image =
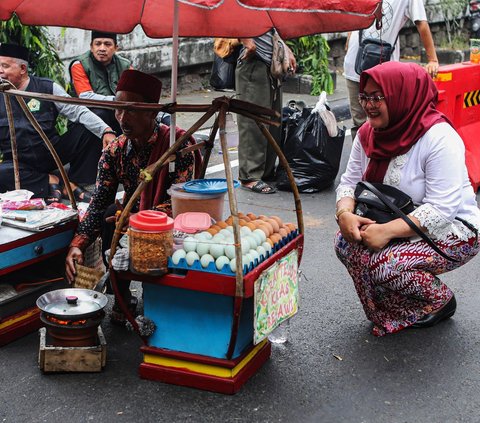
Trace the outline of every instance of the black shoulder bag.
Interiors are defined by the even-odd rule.
[[[415,208],[411,197],[402,191],[392,186],[380,183],[371,183],[364,181],[358,182],[354,195],[356,203],[355,210],[355,214],[375,220],[378,223],[386,223],[397,218],[402,218],[409,226],[413,230],[439,254],[448,260],[458,262],[458,260],[445,254],[432,240],[429,236],[424,233],[406,214],[412,212]],[[456,218],[461,221],[464,225],[478,235],[477,230],[471,225],[462,219]]]
[[[367,38],[362,40],[363,31],[360,29],[359,36],[359,47],[356,58],[355,65],[355,72],[360,75],[363,71],[371,68],[381,63],[390,61],[398,38],[398,33],[393,46],[390,44],[380,39]]]

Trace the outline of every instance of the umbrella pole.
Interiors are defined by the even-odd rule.
[[[173,26],[172,49],[172,61],[171,84],[171,103],[175,104],[177,100],[178,57],[179,49],[179,39],[178,41],[179,33],[179,17],[178,2],[177,0],[173,0],[173,7],[174,13]],[[175,129],[172,131],[170,131],[170,147],[174,146],[176,139],[175,135],[176,121],[176,114],[175,112],[171,114],[171,118],[170,127]],[[175,170],[175,162],[169,162],[169,171],[172,172]]]

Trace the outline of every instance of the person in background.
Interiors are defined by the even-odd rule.
[[[281,113],[282,101],[281,87],[278,80],[272,77],[270,72],[273,50],[272,32],[270,31],[258,37],[239,40],[243,44],[236,70],[236,77],[235,82],[238,98],[264,107],[273,109]],[[261,132],[254,120],[238,114],[239,144],[238,148],[239,164],[239,178],[243,188],[256,193],[267,194],[273,193],[277,190],[266,182],[275,180],[274,174],[276,155]],[[279,144],[281,136],[281,127],[270,127],[269,131]],[[290,50],[290,68],[294,71],[296,67],[296,60]]]
[[[75,200],[89,202],[91,198],[89,193],[80,186],[94,183],[97,165],[102,149],[102,140],[104,145],[114,138],[112,128],[87,108],[83,106],[25,98],[25,103],[53,145],[63,164],[71,164],[68,173]],[[38,133],[28,120],[16,99],[12,98],[11,102],[15,128],[21,187],[33,192],[35,196],[45,198],[49,202],[59,201],[62,197],[62,188],[59,178],[52,173],[58,166]],[[29,51],[22,46],[4,43],[0,45],[0,78],[7,80],[19,90],[69,97],[65,90],[52,80],[29,75],[28,68]],[[0,95],[0,150],[3,155],[3,161],[0,165],[0,192],[15,190],[13,161],[8,120],[4,97]],[[55,125],[59,114],[67,117],[70,122],[67,132],[62,135],[57,134]]]
[[[390,44],[395,47],[391,60],[399,61],[400,57],[400,43],[398,39],[399,33],[402,28],[408,20],[414,22],[426,52],[428,62],[425,68],[432,77],[436,76],[439,65],[430,28],[427,19],[423,0],[383,0],[382,9],[382,30],[377,30],[374,22],[370,28],[363,30],[362,36],[362,40],[366,38],[380,39]],[[353,124],[351,135],[353,140],[359,128],[366,120],[366,114],[358,102],[359,84],[360,75],[355,72],[355,63],[359,46],[359,31],[353,31],[347,39],[346,52],[344,63],[344,73],[346,80],[350,104],[350,108]]]
[[[86,52],[70,63],[69,68],[71,83],[76,94],[79,98],[104,101],[112,101],[115,97],[115,93],[119,78],[124,70],[132,69],[131,61],[117,54],[119,47],[117,43],[117,34],[97,31],[91,31],[91,37],[90,50]],[[99,116],[112,127],[117,134],[121,133],[120,127],[115,118],[115,110],[96,108],[91,108],[92,111]],[[159,116],[163,123],[170,125],[170,118],[168,114],[162,112]]]
[[[395,332],[411,326],[421,328],[432,326],[454,314],[456,309],[456,300],[452,291],[437,276],[462,266],[479,252],[478,231],[480,224],[480,212],[473,189],[469,181],[465,161],[465,149],[462,140],[445,116],[436,109],[438,90],[428,73],[419,65],[412,63],[387,62],[362,72],[358,99],[367,116],[367,121],[360,129],[354,141],[346,170],[337,189],[336,219],[339,226],[335,241],[335,249],[337,256],[347,269],[352,278],[367,318],[374,323],[373,334],[379,336]],[[388,183],[409,195],[418,207],[409,214],[410,219],[433,240],[438,248],[458,261],[447,260],[438,253],[400,218],[381,224],[355,214],[354,191],[358,181]]]
[[[158,160],[169,148],[170,127],[161,124],[155,119],[157,112],[153,111],[123,110],[116,110],[115,115],[123,133],[105,148],[98,164],[98,173],[93,198],[72,240],[66,260],[66,273],[68,281],[73,282],[75,275],[75,262],[83,264],[85,250],[101,234],[103,251],[109,248],[113,237],[115,223],[112,218],[116,211],[115,199],[120,183],[125,191],[123,204],[127,203],[132,196],[140,182],[140,171]],[[177,155],[174,172],[169,172],[168,165],[162,167],[142,193],[132,212],[148,209],[154,209],[171,214],[170,200],[167,191],[172,184],[181,183],[192,179],[195,160],[193,152],[183,156]],[[116,89],[115,101],[158,103],[160,97],[162,84],[156,77],[134,70],[127,70],[122,73]],[[128,284],[122,284],[120,287],[122,296],[134,314],[138,300],[132,296]],[[111,319],[113,323],[124,324],[126,319],[116,301],[113,307]],[[176,134],[177,139],[184,134],[183,130],[177,129]],[[182,147],[195,143],[192,137]],[[197,156],[197,161],[202,159]]]

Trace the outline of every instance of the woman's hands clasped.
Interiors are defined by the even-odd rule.
[[[361,228],[366,228],[367,226],[376,223],[373,220],[363,217],[357,215],[351,212],[346,212],[341,214],[338,218],[338,224],[343,237],[349,242],[354,243],[358,243],[362,242]]]

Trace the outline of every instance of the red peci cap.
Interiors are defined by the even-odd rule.
[[[172,230],[174,225],[174,220],[165,213],[159,211],[149,210],[145,210],[134,214],[130,216],[129,222],[130,228],[146,231],[154,232],[158,232]]]
[[[141,95],[145,100],[145,102],[152,103],[158,103],[160,99],[162,84],[159,79],[151,75],[136,70],[128,69],[123,71],[121,75],[116,88],[116,92],[121,91],[129,91]]]

